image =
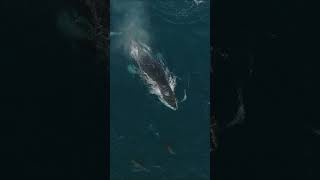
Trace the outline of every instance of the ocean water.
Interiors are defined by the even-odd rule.
[[[129,179],[127,180],[162,179],[194,179],[201,180],[209,179],[210,169],[209,116],[210,62],[209,1],[180,1],[158,0],[153,1],[111,0],[111,16],[110,73],[110,153],[110,171],[112,180]],[[177,85],[175,91],[177,98],[181,101],[186,94],[186,101],[179,103],[175,112],[160,102],[156,96],[150,93],[148,88],[136,73],[128,68],[133,61],[129,56],[128,43],[131,37],[141,41],[151,48],[154,56],[163,58],[167,68],[177,77]]]

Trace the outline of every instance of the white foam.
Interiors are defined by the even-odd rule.
[[[174,75],[170,72],[169,74],[168,72],[169,76],[168,74],[168,79],[169,85],[172,91],[174,92],[175,91],[176,83],[176,76]]]
[[[184,96],[182,100],[179,102],[181,103],[187,100],[186,88],[185,90],[184,88]]]

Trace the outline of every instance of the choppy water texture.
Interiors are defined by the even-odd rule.
[[[205,16],[209,14],[209,2],[197,3],[193,1],[180,1],[180,4],[175,1],[158,0],[154,1],[111,0],[111,32],[112,30],[110,53],[110,82],[111,100],[110,104],[111,116],[110,148],[111,154],[110,171],[112,180],[138,180],[151,179],[158,180],[166,179],[170,180],[181,179],[209,179],[210,166],[209,159],[210,155],[209,138],[209,99],[210,57],[209,34],[209,18]],[[158,59],[162,59],[166,67],[177,77],[176,81],[175,94],[179,101],[183,99],[186,91],[187,100],[178,104],[178,110],[174,111],[159,101],[157,96],[151,93],[146,85],[137,74],[137,69],[133,66],[129,51],[129,39],[140,40],[152,49],[152,54]],[[159,13],[170,10],[177,9],[185,12],[184,18],[179,10],[174,17],[175,10],[164,16]],[[197,18],[201,16],[207,18]]]

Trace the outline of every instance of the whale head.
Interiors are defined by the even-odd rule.
[[[162,97],[165,102],[167,106],[173,110],[177,110],[178,109],[178,105],[176,97],[174,93],[170,88],[171,87],[165,86],[164,85],[161,89],[161,91]]]

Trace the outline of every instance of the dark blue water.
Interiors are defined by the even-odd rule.
[[[125,179],[136,180],[151,179],[209,179],[210,166],[209,127],[210,48],[209,41],[209,18],[199,20],[200,15],[209,14],[209,8],[203,8],[204,4],[198,7],[190,1],[186,1],[179,4],[171,4],[166,1],[157,1],[153,4],[142,1],[137,2],[126,0],[119,1],[111,0],[111,31],[123,33],[120,35],[111,37],[110,58],[110,83],[111,99],[110,104],[111,116],[111,148],[111,157],[110,166],[112,180]],[[125,47],[128,34],[142,39],[147,45],[151,47],[154,54],[161,53],[166,62],[166,66],[178,77],[176,91],[178,99],[182,99],[186,89],[187,100],[179,104],[179,108],[176,112],[162,104],[155,95],[150,94],[148,89],[138,76],[129,72],[126,67],[133,61],[128,56]],[[164,6],[169,14],[169,7],[174,7],[189,16],[185,19],[162,15]],[[208,1],[205,5],[209,7]],[[172,18],[168,22],[168,17]]]

